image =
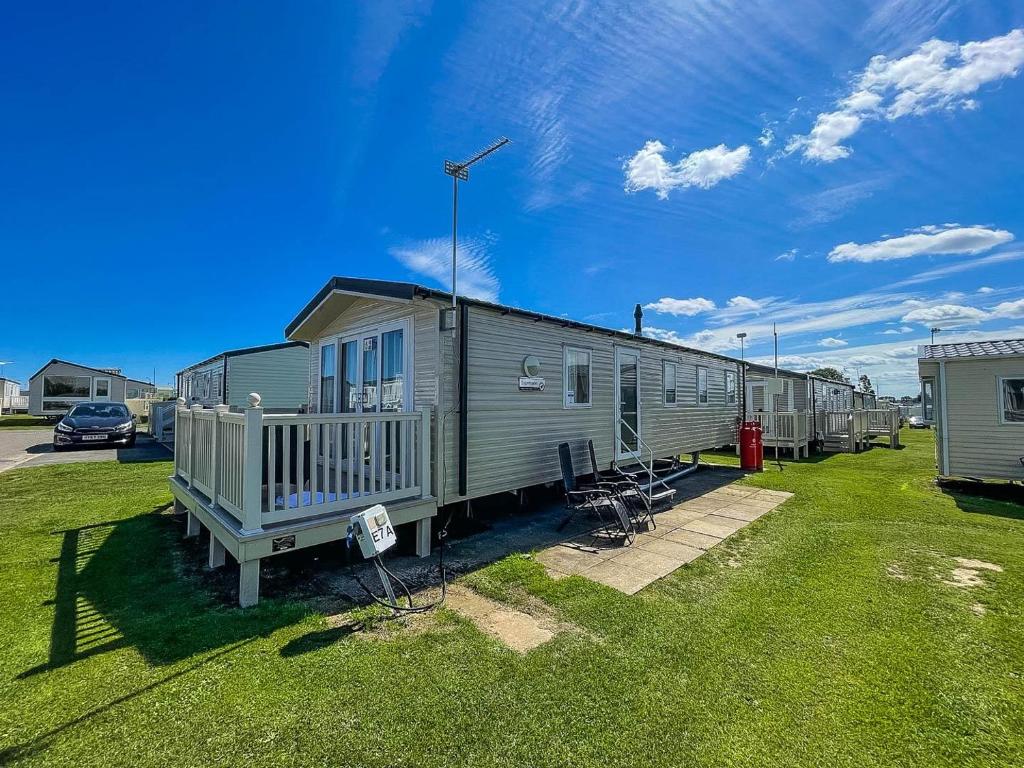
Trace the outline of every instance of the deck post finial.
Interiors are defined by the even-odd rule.
[[[185,406],[186,402],[184,397],[178,397],[176,401],[176,405],[180,407],[181,407]]]
[[[254,408],[260,406],[262,399],[259,393],[254,392],[249,394],[247,399],[249,406]]]

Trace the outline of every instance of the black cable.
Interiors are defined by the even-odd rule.
[[[452,520],[454,510],[438,535],[439,545],[439,556],[438,567],[441,579],[441,594],[437,601],[421,606],[415,606],[411,591],[405,583],[385,566],[377,554],[374,558],[384,574],[399,585],[409,604],[408,606],[396,605],[381,599],[371,590],[359,576],[351,559],[351,551],[352,537],[351,530],[346,540],[346,550],[349,568],[354,579],[368,596],[376,603],[392,610],[395,615],[404,614],[417,614],[424,613],[442,605],[446,598],[447,577],[444,562],[444,549],[447,530]]]

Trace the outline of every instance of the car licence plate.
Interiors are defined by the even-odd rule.
[[[91,434],[89,435],[83,435],[82,438],[83,441],[93,441],[106,440],[108,435],[102,434]]]

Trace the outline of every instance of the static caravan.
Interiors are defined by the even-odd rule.
[[[809,445],[815,438],[813,420],[810,415],[810,377],[806,374],[747,362],[745,380],[745,396],[746,418],[761,423],[763,444],[768,448],[784,448],[792,451],[794,456],[809,455]]]
[[[246,407],[248,394],[258,391],[262,397],[262,406],[265,410],[282,412],[297,411],[307,404],[309,396],[309,350],[306,342],[290,341],[280,343],[226,351],[179,371],[176,376],[178,395],[188,403],[211,407],[222,404],[236,410]]]
[[[147,399],[155,397],[157,392],[157,388],[155,384],[129,378],[125,382],[125,400],[138,399]]]
[[[918,364],[922,390],[922,407],[924,420],[935,424],[937,463],[939,475],[986,479],[1024,480],[1024,339],[927,345],[919,347]]]
[[[0,415],[12,413],[21,406],[20,383],[16,381],[0,377]]]
[[[429,554],[431,522],[439,507],[561,480],[557,445],[569,442],[578,469],[588,468],[587,440],[593,440],[600,468],[651,462],[736,443],[739,417],[739,362],[731,358],[548,315],[461,297],[453,309],[451,295],[414,284],[338,277],[329,281],[285,329],[288,339],[310,343],[310,413],[267,415],[257,397],[241,414],[180,405],[177,411],[175,473],[169,482],[179,507],[187,509],[192,533],[202,524],[212,532],[211,563],[221,563],[225,549],[241,562],[240,602],[250,605],[258,596],[258,560],[279,551],[344,538],[351,514],[376,502],[386,503],[395,523],[415,523],[415,546],[421,555]]]
[[[79,402],[97,401],[124,402],[127,378],[114,368],[95,368],[53,358],[29,379],[29,411],[32,416],[61,416]]]

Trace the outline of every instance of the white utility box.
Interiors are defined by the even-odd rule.
[[[384,552],[396,543],[396,534],[385,507],[381,503],[353,515],[351,522],[355,537],[365,558],[371,558]]]

